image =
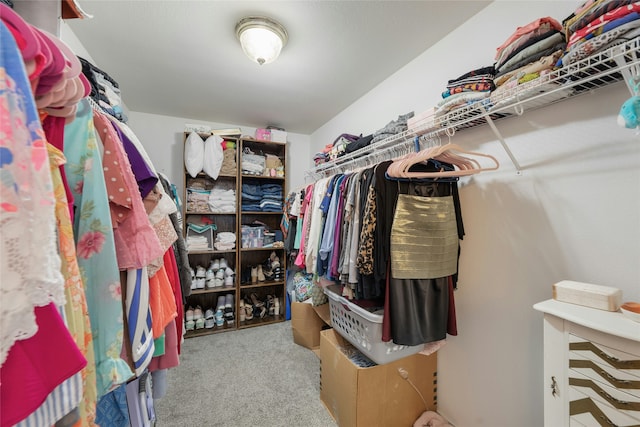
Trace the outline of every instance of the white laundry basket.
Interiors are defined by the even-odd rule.
[[[382,326],[383,318],[381,314],[372,313],[352,303],[327,287],[325,291],[329,299],[332,328],[377,364],[386,364],[419,352],[423,349],[423,345],[413,346],[406,346],[382,341]]]

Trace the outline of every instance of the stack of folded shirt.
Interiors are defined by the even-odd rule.
[[[496,60],[496,76],[494,80],[496,89],[492,95],[492,101],[499,102],[499,95],[506,90],[525,83],[532,88],[544,81],[537,79],[553,70],[558,59],[562,54],[566,46],[565,38],[561,31],[562,27],[558,21],[550,17],[545,17],[537,19],[522,27],[518,27],[516,31],[497,49]]]
[[[208,200],[208,207],[211,212],[218,213],[235,213],[236,207],[236,195],[234,189],[215,188],[211,190]]]
[[[262,198],[260,202],[261,211],[266,212],[281,212],[283,209],[283,190],[281,184],[271,183],[262,183],[261,186]]]
[[[235,233],[231,232],[219,232],[216,237],[214,245],[215,249],[220,251],[225,250],[233,250],[235,247],[236,237]]]
[[[322,150],[322,151],[315,154],[313,159],[315,163],[316,166],[320,164],[324,163],[330,160],[330,154],[333,148],[333,144],[327,144]]]
[[[254,153],[249,147],[245,147],[242,155],[241,166],[243,174],[254,175],[263,175],[265,168],[265,156]]]
[[[456,108],[481,100],[488,97],[491,91],[495,88],[493,78],[494,80],[495,70],[493,66],[488,66],[473,70],[462,75],[457,78],[448,81],[446,89],[442,94],[442,99],[436,106],[435,116],[441,116]]]
[[[563,50],[565,47],[565,38],[561,31],[562,27],[558,21],[550,17],[544,17],[536,20],[522,27],[518,27],[516,31],[497,49],[495,68],[497,78],[521,67],[534,62],[545,56],[549,56],[558,50]]]
[[[566,50],[558,65],[565,66],[612,46],[640,36],[640,2],[635,2],[628,0],[591,0],[578,7],[575,12],[563,20],[563,25],[567,42]]]
[[[407,121],[414,116],[414,111],[398,116],[397,120],[393,120],[388,123],[382,128],[373,133],[373,138],[370,143],[372,144],[403,132],[407,131],[408,127],[407,125]]]

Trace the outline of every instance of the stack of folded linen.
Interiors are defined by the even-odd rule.
[[[210,195],[210,191],[203,189],[199,188],[189,187],[187,190],[187,212],[207,212],[210,210],[209,207],[208,202]]]
[[[216,250],[233,250],[235,247],[236,237],[235,233],[231,232],[219,232],[216,236],[214,246]]]
[[[442,94],[442,99],[436,106],[435,116],[441,116],[446,114],[452,110],[484,99],[488,97],[491,91],[495,88],[493,78],[494,80],[495,70],[493,66],[486,66],[468,72],[454,79],[448,81],[446,89]]]
[[[560,60],[559,65],[565,66],[612,46],[635,38],[640,35],[640,2],[635,2],[628,0],[592,0],[586,2],[576,9],[573,13],[563,20],[563,26],[567,43],[566,51]]]
[[[189,235],[187,238],[187,250],[209,250],[208,242],[207,238],[203,236]]]
[[[211,212],[218,213],[235,213],[236,207],[236,194],[234,189],[229,189],[215,188],[210,191],[208,202],[208,207]]]

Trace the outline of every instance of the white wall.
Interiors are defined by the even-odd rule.
[[[551,285],[563,278],[622,288],[625,300],[640,301],[640,135],[616,125],[616,116],[622,102],[630,96],[623,84],[608,88],[496,123],[525,171],[520,177],[487,126],[457,133],[452,140],[468,149],[496,155],[501,163],[501,170],[461,179],[461,200],[466,236],[462,243],[459,287],[455,294],[459,336],[450,338],[438,357],[438,409],[458,427],[540,427],[543,421],[543,378],[542,315],[531,308],[534,303],[551,297]],[[497,1],[406,66],[311,135],[313,154],[341,133],[371,133],[406,111],[420,111],[436,103],[447,81],[470,70],[491,64],[496,49],[516,28],[542,16],[551,16],[561,21],[579,2]]]
[[[201,124],[208,125],[214,128],[240,128],[244,135],[254,136],[255,128],[247,127],[241,125],[199,121],[186,118],[173,117],[130,111],[128,124],[140,139],[150,156],[157,170],[166,174],[179,189],[181,194],[183,187],[183,134],[185,123]],[[288,133],[287,156],[288,161],[286,166],[287,182],[290,189],[304,184],[303,176],[307,165],[298,160],[302,158],[307,159],[311,157],[309,150],[309,136],[300,134]],[[126,100],[126,94],[122,95]]]

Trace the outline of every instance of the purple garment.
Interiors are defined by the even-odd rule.
[[[125,134],[120,130],[116,124],[112,122],[113,127],[121,140],[125,151],[129,159],[133,173],[136,179],[142,199],[144,199],[155,186],[158,181],[158,177],[152,170],[146,162],[135,146]]]
[[[338,270],[338,266],[339,262],[343,229],[342,224],[345,200],[345,194],[349,181],[349,176],[346,176],[342,181],[339,188],[339,192],[340,196],[336,221],[336,230],[334,233],[334,240],[329,269],[331,277],[337,279],[340,277]]]

